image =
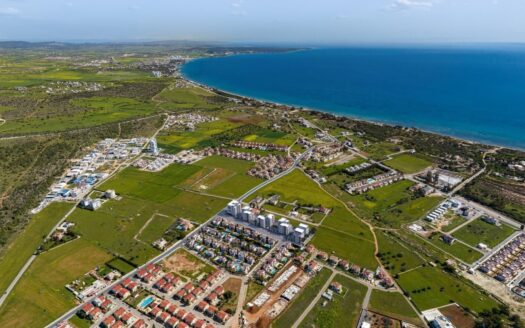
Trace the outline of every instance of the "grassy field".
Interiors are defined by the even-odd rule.
[[[384,164],[394,169],[402,172],[408,174],[419,172],[432,165],[432,162],[419,156],[412,155],[408,154],[402,154],[384,162]]]
[[[448,232],[459,226],[467,221],[466,219],[456,214],[451,211],[447,212],[444,216],[448,221],[448,225],[441,227],[442,232]]]
[[[4,124],[0,126],[0,133],[29,133],[55,131],[60,131],[83,128],[127,120],[132,118],[148,116],[156,112],[155,104],[143,102],[128,98],[108,98],[94,97],[92,98],[79,99],[73,105],[86,108],[84,111],[75,114],[52,116],[48,118],[22,118],[13,120],[9,120]]]
[[[410,187],[414,185],[413,181],[403,180],[387,186],[379,188],[361,195],[351,196],[350,200],[355,206],[358,213],[367,218],[373,218],[384,224],[395,227],[399,227],[404,224],[417,220],[442,201],[442,197],[422,197],[414,199]]]
[[[407,322],[420,326],[424,326],[418,315],[405,298],[399,293],[382,291],[375,289],[372,292],[368,309]]]
[[[478,313],[484,310],[494,308],[498,303],[494,300],[486,296],[467,284],[456,278],[443,272],[439,268],[429,267],[423,267],[401,274],[398,282],[405,291],[410,293],[410,296],[420,311],[442,306],[455,302]]]
[[[311,279],[302,291],[292,302],[288,307],[272,324],[272,328],[285,328],[290,327],[290,324],[296,321],[320,291],[322,287],[330,277],[331,271],[325,268],[323,268],[316,276]]]
[[[247,292],[246,295],[245,300],[245,304],[253,300],[264,288],[265,287],[261,285],[250,280],[248,284]]]
[[[476,250],[469,247],[462,243],[457,241],[450,245],[442,241],[440,237],[440,234],[436,234],[429,239],[424,239],[446,252],[468,264],[472,263],[477,260],[481,258],[483,254]]]
[[[199,166],[178,164],[174,163],[163,170],[159,172],[147,172],[139,170],[135,168],[127,168],[97,188],[101,190],[113,189],[119,194],[156,202],[157,203],[163,203],[171,199],[180,193],[180,190],[174,188],[175,185],[179,184],[201,169]]]
[[[372,241],[374,240],[373,236],[369,228],[366,224],[362,222],[354,215],[345,208],[343,207],[336,207],[324,220],[322,224],[323,227],[330,228],[353,236],[359,238],[363,238]]]
[[[52,203],[38,214],[34,215],[26,228],[2,251],[0,259],[0,292],[3,292],[27,260],[36,250],[44,238],[61,219],[73,206],[73,204],[67,203]]]
[[[379,245],[379,252],[378,256],[385,267],[391,274],[395,274],[409,270],[424,264],[424,260],[419,257],[407,247],[405,247],[394,237],[383,232],[377,231],[376,235]]]
[[[242,138],[246,141],[264,143],[270,143],[289,146],[295,142],[296,136],[289,134],[283,132],[266,129],[260,129],[256,134],[252,134]]]
[[[355,237],[331,228],[327,228],[320,226],[317,230],[312,241],[312,242],[317,248],[330,254],[334,253],[339,257],[348,261],[370,269],[375,269],[378,265],[378,264],[374,256],[375,248],[373,242],[369,240]]]
[[[39,256],[25,274],[0,310],[0,327],[42,327],[74,306],[74,296],[64,288],[66,284],[81,276],[98,265],[102,265],[110,259],[110,255],[91,243],[80,238],[61,247],[56,248]]]
[[[461,240],[474,247],[479,243],[483,243],[492,248],[496,246],[515,232],[516,230],[505,224],[501,224],[500,226],[493,225],[485,222],[480,219],[476,219],[453,233],[454,237]]]
[[[164,233],[176,220],[174,218],[162,215],[154,214],[154,215],[149,222],[141,232],[138,236],[138,239],[147,243],[150,244],[161,237]]]
[[[360,314],[363,300],[367,291],[367,287],[343,276],[339,275],[333,279],[342,284],[344,291],[342,295],[334,294],[333,300],[328,302],[326,306],[321,305],[325,301],[322,297],[315,306],[300,324],[300,328],[313,328],[311,327],[321,328],[356,327]]]
[[[373,143],[367,146],[360,148],[365,152],[369,155],[368,156],[375,160],[382,160],[388,155],[395,153],[401,150],[401,147],[395,144],[387,142],[379,142],[377,143]]]

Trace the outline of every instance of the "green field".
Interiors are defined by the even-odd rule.
[[[515,232],[516,230],[505,224],[498,226],[487,223],[478,218],[453,233],[454,237],[474,247],[479,243],[483,243],[492,248],[496,246]]]
[[[417,220],[442,201],[442,197],[424,197],[414,198],[413,193],[408,189],[415,184],[408,180],[403,180],[393,184],[373,190],[363,194],[350,197],[350,201],[356,206],[356,211],[361,215],[367,218],[374,219],[384,224],[395,227],[399,227],[404,224]]]
[[[468,264],[472,263],[481,258],[483,255],[482,253],[458,241],[457,241],[450,245],[442,241],[439,234],[436,234],[429,239],[425,239],[442,250],[450,254],[460,260]]]
[[[308,314],[300,324],[300,328],[312,328],[310,327],[323,328],[356,327],[362,307],[363,300],[367,291],[367,287],[344,276],[338,275],[333,280],[342,284],[344,290],[342,295],[334,293],[333,301],[328,301],[326,306],[321,305],[325,302],[325,298],[321,298],[312,310]]]
[[[422,265],[425,261],[419,257],[406,246],[394,237],[383,232],[377,231],[376,235],[379,245],[379,251],[378,256],[387,270],[394,275],[398,273],[406,271]]]
[[[73,206],[71,203],[62,203],[54,202],[39,213],[33,216],[30,222],[24,230],[2,251],[0,259],[0,292],[4,291],[15,276],[29,258],[37,249],[42,242],[44,238],[52,229]]]
[[[78,239],[69,243],[38,256],[12,292],[4,305],[0,310],[0,327],[42,327],[75,306],[74,295],[64,288],[66,284],[83,275],[90,270],[108,261],[112,256],[90,243],[82,239]]]
[[[417,325],[422,326],[424,325],[418,315],[405,298],[400,293],[392,292],[387,292],[375,289],[372,292],[368,309],[407,322]]]
[[[410,293],[410,297],[420,311],[445,305],[455,302],[462,306],[478,313],[484,310],[490,309],[497,306],[497,302],[458,279],[450,275],[443,272],[438,268],[428,267],[423,267],[401,274],[398,282],[405,291]]]
[[[149,244],[153,243],[156,240],[162,237],[164,233],[171,225],[175,223],[176,219],[167,216],[155,214],[154,215],[137,237],[141,240]]]
[[[319,273],[310,280],[301,292],[284,311],[272,324],[272,328],[286,328],[290,327],[290,324],[296,321],[321,290],[321,288],[331,276],[331,271],[324,267]]]
[[[243,139],[246,141],[262,143],[269,143],[281,145],[289,146],[295,142],[296,136],[289,134],[283,132],[266,129],[260,129],[256,134],[252,134],[244,137]]]
[[[384,162],[384,164],[394,169],[402,172],[408,174],[417,173],[432,165],[432,162],[419,156],[412,155],[406,154],[402,154]]]
[[[334,253],[339,257],[357,265],[371,269],[375,269],[378,265],[378,264],[374,256],[375,248],[374,243],[369,240],[355,237],[339,231],[321,226],[317,228],[317,229],[312,242],[317,248],[330,254]]]

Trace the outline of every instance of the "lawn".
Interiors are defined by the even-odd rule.
[[[445,213],[444,217],[448,222],[447,226],[442,226],[441,229],[444,232],[448,232],[461,225],[462,224],[466,223],[467,221],[466,219],[456,214],[451,211],[447,211],[449,212]]]
[[[441,234],[436,234],[429,239],[425,239],[442,250],[450,254],[460,260],[468,264],[472,263],[481,258],[483,254],[476,250],[458,241],[457,241],[450,245],[442,241],[441,237],[440,239]]]
[[[20,281],[0,311],[0,327],[42,327],[68,310],[75,306],[74,296],[64,288],[66,284],[76,279],[95,267],[103,264],[111,259],[111,255],[86,240],[78,239],[69,243],[42,254],[37,258]]]
[[[343,276],[339,275],[333,279],[342,284],[344,290],[342,296],[335,293],[332,301],[328,301],[326,306],[322,306],[325,299],[321,298],[312,310],[308,314],[300,324],[300,328],[323,328],[356,327],[362,307],[362,303],[367,291],[367,287]]]
[[[384,162],[384,164],[394,169],[402,172],[408,174],[417,173],[432,165],[432,162],[422,157],[408,154],[402,154]]]
[[[402,294],[395,292],[387,292],[375,289],[372,292],[368,309],[394,318],[420,326],[424,326],[415,310],[411,307],[409,303]]]
[[[331,271],[324,267],[315,277],[311,278],[305,287],[301,292],[284,311],[272,324],[272,328],[289,328],[291,323],[295,322],[314,299],[317,294],[321,291],[321,288],[331,276]]]
[[[13,240],[10,244],[3,249],[0,259],[0,292],[3,292],[30,256],[34,253],[45,237],[51,230],[74,205],[70,203],[54,202],[37,214],[33,216],[25,229],[18,235]]]
[[[367,239],[355,237],[340,231],[320,226],[317,229],[312,242],[317,248],[330,254],[334,253],[339,257],[366,268],[374,270],[377,268],[378,264],[374,256],[375,251],[375,247],[373,242]]]
[[[250,280],[248,284],[248,286],[245,299],[245,304],[253,300],[264,288],[264,286],[254,282],[255,281]]]
[[[374,240],[373,236],[369,228],[366,224],[362,222],[354,215],[345,208],[343,207],[335,207],[331,213],[325,218],[322,224],[323,227],[331,228],[338,231],[351,235],[355,237],[362,238],[372,241]]]
[[[376,231],[376,235],[379,245],[379,251],[378,256],[385,267],[390,273],[394,275],[398,273],[406,271],[422,265],[424,261],[408,248],[401,244],[402,243],[393,236],[389,235],[384,232]]]
[[[484,310],[490,309],[498,305],[496,301],[475,289],[461,280],[446,273],[437,268],[426,266],[401,274],[398,282],[405,291],[410,293],[411,298],[420,311],[442,306],[455,302],[478,313]]]
[[[490,224],[478,218],[469,223],[453,233],[453,236],[458,239],[463,241],[468,244],[475,247],[479,243],[483,243],[492,248],[499,244],[515,232],[516,230],[507,225],[502,223],[500,226]]]

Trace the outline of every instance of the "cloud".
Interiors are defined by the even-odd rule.
[[[4,8],[0,8],[0,15],[16,15],[20,13],[20,12],[17,8],[11,7],[6,7]]]
[[[435,0],[395,0],[387,6],[387,9],[394,10],[407,10],[417,8],[429,9],[433,7],[435,3]]]
[[[235,16],[245,16],[247,15],[247,11],[246,11],[242,8],[243,6],[244,0],[238,0],[231,3],[232,11],[231,9],[231,14]]]

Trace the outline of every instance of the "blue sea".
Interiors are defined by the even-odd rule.
[[[452,136],[493,144],[525,149],[525,46],[472,46],[468,47],[391,48],[381,47],[335,49],[327,48],[284,53],[239,55],[200,59],[188,63],[181,69],[184,76],[197,82],[230,92],[264,100],[304,107],[346,116],[418,128]]]

